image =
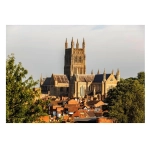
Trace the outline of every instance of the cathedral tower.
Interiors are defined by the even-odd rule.
[[[68,45],[67,40],[66,38],[65,47],[65,51],[64,66],[64,74],[67,75],[67,76],[70,81],[70,76],[72,76],[74,74],[85,74],[86,72],[86,63],[85,48],[85,42],[83,37],[83,39],[82,48],[79,48],[78,38],[77,40],[76,47],[74,47],[74,42],[72,37],[71,46],[71,48],[68,48]]]

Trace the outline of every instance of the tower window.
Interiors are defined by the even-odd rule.
[[[82,60],[81,55],[79,58],[79,61],[81,64]]]
[[[75,62],[77,62],[77,56],[75,56],[74,61]]]

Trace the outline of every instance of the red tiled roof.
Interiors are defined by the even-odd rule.
[[[75,107],[80,107],[80,104],[66,104],[64,107],[64,108]]]
[[[49,116],[42,116],[41,115],[40,120],[48,123],[49,121]]]
[[[77,110],[73,115],[73,117],[78,117],[83,118],[87,117],[87,111],[82,109],[83,110]]]
[[[73,100],[69,100],[68,103],[69,104],[78,104],[78,102],[76,100],[72,99]]]
[[[78,110],[78,107],[69,107],[68,110],[70,112],[74,112]]]

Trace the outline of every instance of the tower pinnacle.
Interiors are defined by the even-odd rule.
[[[76,47],[78,50],[79,46],[78,39],[77,40]]]
[[[72,36],[71,47],[72,49],[74,47],[74,43],[73,38]]]
[[[84,50],[85,46],[85,42],[83,37],[82,49],[83,48]]]
[[[66,37],[65,48],[66,50],[68,47],[67,39]]]

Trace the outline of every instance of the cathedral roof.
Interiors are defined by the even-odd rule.
[[[66,75],[59,75],[53,74],[53,76],[54,80],[58,82],[59,83],[69,83],[69,81]]]
[[[51,78],[49,77],[47,77],[43,83],[43,85],[50,85],[50,82]]]
[[[103,74],[96,74],[94,79],[93,82],[102,82],[103,80]],[[106,74],[106,81],[108,79],[111,74]]]
[[[81,74],[76,75],[78,76],[78,81],[81,82],[92,82],[94,78],[95,75],[90,75],[92,74],[89,75]]]

